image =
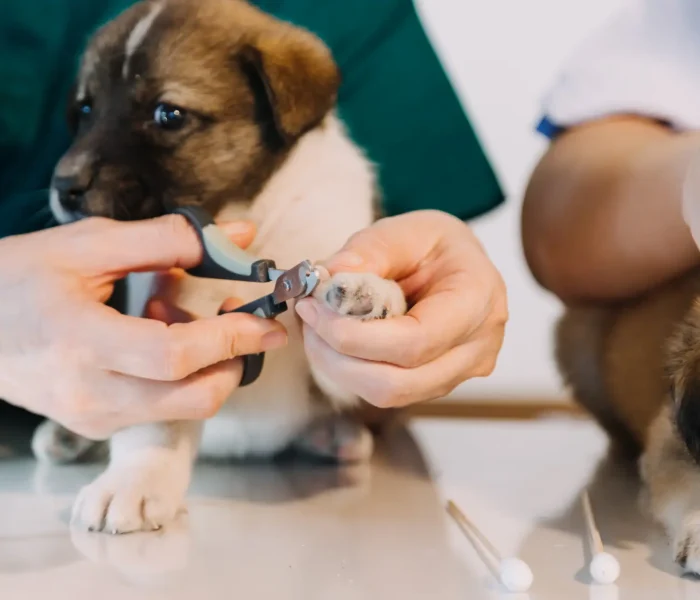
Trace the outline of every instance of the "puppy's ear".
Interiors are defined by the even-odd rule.
[[[289,144],[319,123],[335,104],[340,83],[340,73],[327,47],[313,35],[296,30],[292,32],[265,32],[260,34],[254,42],[244,47],[241,54],[244,67],[249,76],[257,79],[277,132]]]

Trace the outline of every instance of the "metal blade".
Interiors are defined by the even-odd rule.
[[[276,303],[281,303],[289,300],[295,298],[305,297],[312,293],[319,281],[319,273],[309,261],[304,261],[286,271],[281,272],[277,278],[272,296]]]

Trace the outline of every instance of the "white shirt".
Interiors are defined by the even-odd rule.
[[[567,62],[544,101],[544,120],[539,129],[548,136],[559,129],[597,118],[618,114],[639,114],[667,122],[676,129],[700,129],[700,0],[635,0],[581,46]]]

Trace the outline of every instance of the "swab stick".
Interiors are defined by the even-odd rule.
[[[600,534],[596,525],[592,509],[589,495],[587,490],[585,490],[582,497],[582,502],[585,521],[587,530],[591,545],[592,553],[592,557],[589,567],[589,571],[592,578],[596,583],[603,584],[612,584],[617,580],[620,574],[620,567],[619,563],[615,557],[605,551]]]
[[[447,504],[447,511],[470,541],[474,544],[474,537],[478,540],[486,551],[490,554],[495,562],[499,579],[503,586],[510,592],[524,593],[529,590],[533,582],[533,575],[531,570],[525,562],[518,558],[512,557],[504,559],[495,547],[467,516],[451,500]]]

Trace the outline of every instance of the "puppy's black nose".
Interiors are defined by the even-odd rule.
[[[53,182],[53,186],[57,193],[61,205],[67,210],[73,212],[78,212],[82,207],[84,196],[90,184],[90,178],[88,174],[78,173],[70,176],[62,176],[54,177]]]

